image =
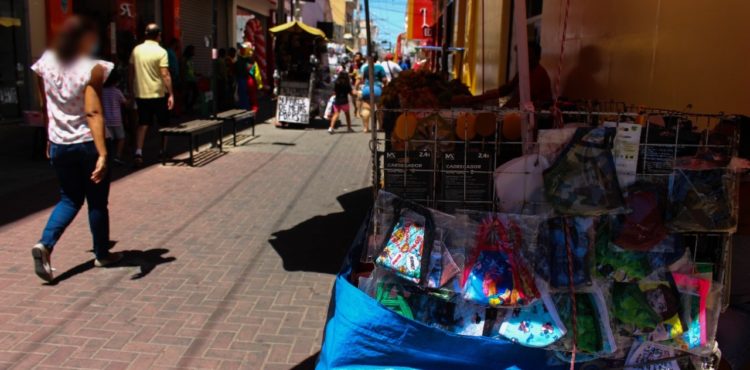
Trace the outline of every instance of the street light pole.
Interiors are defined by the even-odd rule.
[[[369,4],[369,0],[364,0],[365,14],[367,50],[368,72],[369,101],[371,114],[370,115],[371,141],[370,146],[373,153],[372,156],[373,179],[374,189],[373,187],[374,196],[377,196],[379,181],[379,172],[378,168],[379,160],[377,154],[377,122],[376,117],[377,113],[375,108],[374,71],[374,61],[372,56],[374,51],[371,35],[371,22]]]

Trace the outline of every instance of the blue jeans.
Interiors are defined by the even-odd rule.
[[[64,145],[52,143],[50,147],[50,161],[57,174],[60,185],[60,191],[61,199],[55,207],[44,230],[40,241],[43,245],[51,250],[80,210],[85,200],[88,206],[88,213],[90,229],[93,237],[93,250],[97,259],[109,256],[109,226],[108,199],[110,184],[110,175],[108,171],[101,183],[95,184],[90,178],[98,158],[98,153],[93,142],[86,142],[77,144]]]

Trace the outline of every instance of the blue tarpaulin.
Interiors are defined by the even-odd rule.
[[[344,267],[337,277],[333,290],[323,344],[316,368],[320,370],[327,369],[510,369],[517,370],[560,369],[570,368],[559,364],[550,365],[549,351],[524,347],[507,341],[480,337],[461,336],[411,320],[391,311],[374,300],[349,282],[352,264],[361,254],[365,238],[365,227],[363,226],[352,247]]]

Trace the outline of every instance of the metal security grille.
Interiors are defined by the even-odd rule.
[[[196,51],[194,59],[195,72],[205,76],[210,76],[211,72],[211,48],[206,46],[205,39],[211,37],[212,31],[211,27],[212,23],[212,9],[210,0],[189,0],[181,2],[181,10],[182,49],[189,45],[193,45]]]

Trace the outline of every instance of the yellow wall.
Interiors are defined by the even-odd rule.
[[[562,82],[562,94],[573,98],[610,99],[649,106],[682,110],[690,103],[696,112],[720,112],[750,114],[750,25],[747,16],[750,12],[750,1],[744,0],[707,1],[699,0],[571,0]],[[548,69],[554,85],[560,49],[562,1],[544,1],[542,29],[543,65],[555,67]]]
[[[457,2],[457,6],[465,7],[465,11],[458,9],[457,14],[466,16],[457,23],[456,41],[455,45],[462,45],[466,48],[462,80],[468,85],[475,94],[500,86],[506,79],[508,39],[508,24],[510,17],[510,0],[467,0]],[[484,3],[484,12],[482,12],[482,3]],[[459,34],[459,30],[466,31]],[[484,59],[484,68],[481,67]],[[458,24],[463,20],[464,24]],[[484,39],[481,37],[484,31]]]

